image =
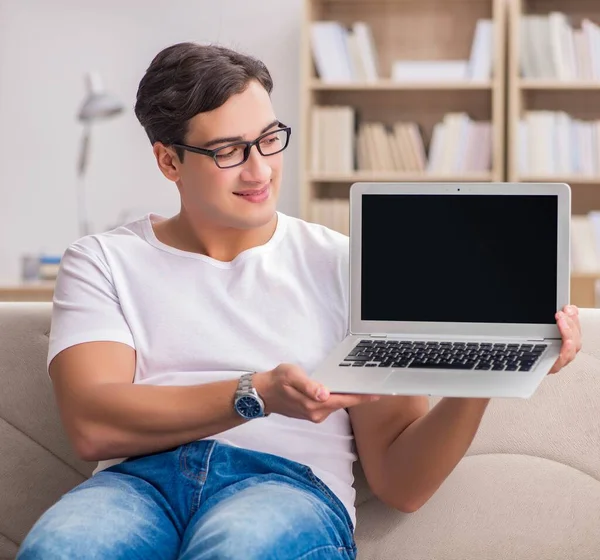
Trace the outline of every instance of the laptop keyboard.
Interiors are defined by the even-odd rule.
[[[490,343],[465,342],[409,341],[374,339],[360,340],[339,366],[354,367],[421,368],[434,369],[477,370],[531,371],[546,348],[548,344]]]

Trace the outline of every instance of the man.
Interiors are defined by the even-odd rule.
[[[291,133],[274,112],[270,99],[272,79],[262,62],[224,48],[186,43],[169,47],[156,56],[139,85],[135,113],[149,136],[160,172],[177,185],[182,210],[169,220],[153,214],[108,233],[82,238],[65,252],[56,288],[48,362],[64,424],[78,455],[90,461],[101,461],[97,474],[70,492],[40,518],[20,548],[20,558],[287,559],[355,558],[352,471],[355,444],[372,491],[387,504],[405,512],[415,512],[435,492],[467,451],[489,401],[485,399],[443,399],[429,412],[426,397],[384,397],[332,395],[307,375],[345,335],[348,327],[348,238],[326,228],[276,213],[276,202],[282,182],[283,153]],[[575,307],[556,314],[564,345],[554,373],[574,358],[582,340]]]

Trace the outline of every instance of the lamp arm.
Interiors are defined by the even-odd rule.
[[[80,151],[77,170],[77,211],[79,223],[79,233],[80,237],[88,235],[90,231],[87,214],[87,207],[85,187],[85,173],[88,165],[91,128],[87,122],[84,126],[83,135],[81,141]]]

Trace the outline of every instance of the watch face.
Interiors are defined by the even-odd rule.
[[[263,412],[261,407],[258,401],[254,397],[250,396],[243,396],[237,400],[235,405],[237,410],[239,414],[245,418],[255,418],[261,416]]]

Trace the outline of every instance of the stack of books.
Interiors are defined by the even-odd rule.
[[[428,157],[420,126],[414,122],[396,122],[389,126],[378,122],[363,122],[358,125],[354,108],[347,106],[314,106],[312,114],[311,171],[316,174],[350,174],[354,171],[432,173],[461,176],[466,173],[490,171],[492,160],[492,123],[472,121],[466,113],[450,113],[434,126]]]
[[[360,81],[373,82],[379,80],[378,58],[372,33],[369,25],[363,22],[356,22],[349,29],[337,21],[316,21],[311,23],[310,33],[313,58],[317,72],[321,80],[328,83]]]
[[[426,170],[427,160],[423,139],[418,125],[413,122],[397,122],[391,127],[387,127],[382,123],[373,122],[360,124],[357,139],[357,169],[361,171],[390,172],[422,172]]]
[[[520,68],[522,77],[536,79],[549,79],[561,81],[586,80],[600,80],[600,26],[587,18],[582,19],[580,28],[574,28],[565,14],[556,11],[546,15],[526,15],[522,17],[520,32],[521,47],[520,52]]]
[[[519,174],[527,176],[564,176],[577,175],[585,177],[600,177],[600,121],[586,121],[573,118],[564,111],[527,111],[519,124],[518,154]]]
[[[310,35],[313,58],[319,78],[326,83],[375,82],[381,77],[376,46],[370,26],[363,22],[356,22],[347,27],[336,21],[316,21],[311,23]],[[493,45],[493,22],[488,19],[479,19],[476,24],[469,58],[464,60],[404,60],[394,61],[390,70],[392,80],[399,82],[489,80],[492,75]]]
[[[459,176],[464,173],[483,172],[490,171],[492,166],[492,126],[490,121],[474,121],[465,113],[447,113],[442,121],[434,125],[429,151],[427,171],[433,173],[445,174]]]

